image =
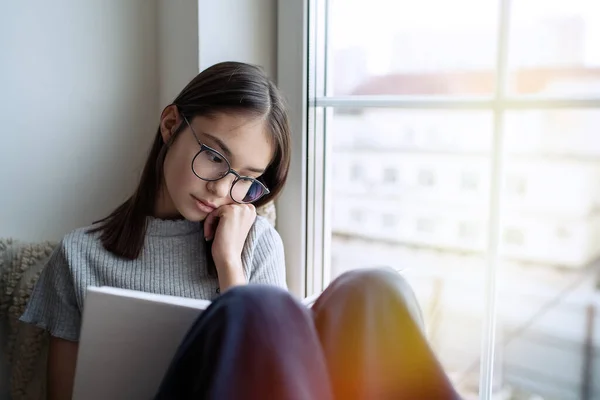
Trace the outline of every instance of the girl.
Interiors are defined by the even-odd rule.
[[[48,359],[48,393],[50,400],[71,398],[82,312],[87,287],[103,285],[178,296],[215,300],[196,322],[182,344],[156,396],[162,399],[211,399],[272,398],[281,399],[378,398],[454,398],[454,392],[422,335],[419,312],[411,291],[396,273],[380,270],[356,271],[339,277],[315,304],[311,314],[286,292],[284,256],[281,238],[265,219],[256,216],[255,208],[275,198],[285,184],[290,160],[290,131],[281,93],[259,68],[242,63],[226,62],[207,69],[194,78],[161,114],[160,124],[138,186],[133,195],[108,216],[91,226],[67,234],[46,265],[21,320],[46,329],[51,335]]]

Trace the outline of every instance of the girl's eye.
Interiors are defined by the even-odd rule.
[[[222,157],[221,157],[216,154],[212,153],[211,155],[210,153],[210,161],[214,163],[222,163],[224,161]]]

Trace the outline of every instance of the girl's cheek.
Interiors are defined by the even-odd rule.
[[[173,161],[177,161],[172,164],[173,170],[173,176],[174,182],[179,189],[183,188],[188,185],[192,182],[192,178],[195,177],[187,160],[187,155],[181,151],[175,153],[174,155],[176,156]]]
[[[172,162],[177,160],[172,159],[167,161],[165,168],[168,172],[166,175],[170,181],[168,185],[171,191],[178,192],[187,188],[185,187],[188,186],[191,178],[188,176],[187,172],[181,162]],[[176,193],[172,193],[172,195]]]
[[[180,184],[187,189],[192,191],[197,192],[202,189],[203,186],[205,186],[206,182],[201,180],[194,174],[189,166],[186,168],[184,167],[180,174],[181,183]]]

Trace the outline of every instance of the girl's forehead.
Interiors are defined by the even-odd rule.
[[[194,119],[193,125],[201,130],[201,131],[223,139],[234,139],[238,137],[242,137],[248,135],[262,136],[269,137],[266,121],[264,118],[252,115],[228,113],[218,113],[210,116],[201,116]]]
[[[204,125],[209,125],[222,128],[226,130],[232,130],[239,129],[247,125],[251,125],[259,122],[264,119],[248,113],[222,112],[218,112],[213,114],[198,117],[199,122]]]

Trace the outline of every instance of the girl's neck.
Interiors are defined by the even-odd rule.
[[[164,220],[177,220],[182,219],[182,217],[177,210],[168,192],[165,188],[165,184],[162,184],[156,199],[153,213],[153,217]]]

